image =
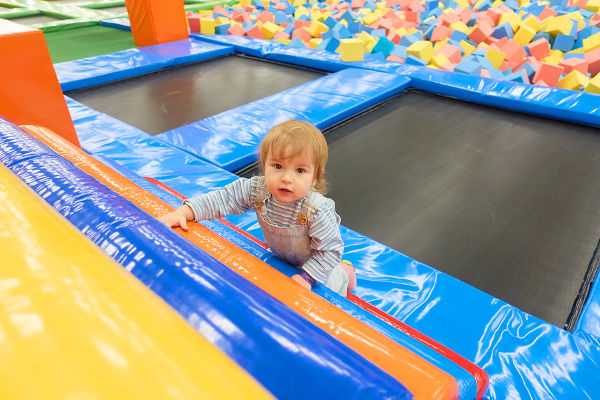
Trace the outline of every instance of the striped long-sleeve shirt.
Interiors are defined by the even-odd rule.
[[[307,225],[312,255],[300,268],[307,272],[315,280],[325,284],[330,273],[340,261],[343,253],[344,247],[339,228],[339,217],[335,211],[335,204],[333,200],[326,198],[309,220]],[[185,201],[193,210],[196,221],[217,219],[232,214],[239,215],[256,208],[253,198],[253,190],[260,178],[249,179],[241,178],[236,181],[222,188],[197,197],[191,198]],[[268,217],[274,223],[281,227],[292,227],[297,226],[298,217],[302,207],[303,199],[290,203],[281,203],[271,195],[264,203]]]

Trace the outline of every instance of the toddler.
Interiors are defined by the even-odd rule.
[[[312,124],[296,120],[289,120],[273,127],[266,136],[260,146],[260,162],[263,175],[249,179],[242,178],[222,188],[203,195],[185,200],[182,207],[158,219],[170,227],[177,226],[188,231],[187,220],[197,221],[220,218],[230,214],[240,215],[251,209],[255,211],[267,244],[274,254],[299,268],[300,272],[291,278],[309,291],[316,282],[320,282],[336,292],[344,296],[357,285],[352,263],[340,262],[344,247],[339,228],[340,218],[335,211],[335,201],[323,196],[326,188],[324,171],[328,156],[327,144],[322,133]]]

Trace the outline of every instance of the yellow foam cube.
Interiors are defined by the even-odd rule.
[[[516,14],[513,12],[509,12],[511,13],[507,13],[501,14],[497,26],[501,25],[507,22],[509,23],[513,31],[513,32],[519,27],[522,22],[521,18]]]
[[[362,61],[364,59],[363,46],[363,40],[356,38],[351,39],[342,39],[340,42],[339,51],[341,58],[344,62],[358,61]]]
[[[438,51],[441,47],[449,41],[449,38],[446,38],[442,40],[435,43],[435,45],[433,47],[434,52]]]
[[[309,16],[310,16],[310,14],[308,10],[301,5],[304,4],[304,0],[299,0],[302,1],[301,4],[298,5],[294,13],[294,17],[297,18],[298,18],[304,15]],[[296,0],[294,1],[294,5],[296,5]]]
[[[537,32],[532,28],[526,24],[522,24],[518,30],[514,35],[513,40],[516,43],[522,46],[529,44]]]
[[[319,10],[318,10],[311,12],[311,20],[314,21],[320,21],[322,22],[324,20],[322,14]]]
[[[490,60],[490,61],[494,67],[494,68],[499,69],[506,56],[505,53],[502,52],[492,47],[488,48],[488,49],[485,57]]]
[[[461,21],[458,21],[451,24],[450,27],[452,29],[455,31],[459,31],[465,33],[469,30],[469,28],[465,23]]]
[[[559,88],[573,90],[578,90],[582,87],[586,87],[588,83],[589,79],[587,76],[576,70],[572,70],[571,72],[561,79],[559,80],[558,85]]]
[[[280,27],[272,22],[268,21],[268,22],[263,23],[261,27],[260,28],[265,38],[269,40],[273,38],[279,31],[283,30],[284,29]]]
[[[329,27],[321,22],[313,20],[310,25],[308,29],[311,34],[312,37],[316,37],[321,33],[325,32],[329,30]]]
[[[406,51],[407,55],[411,55],[415,56],[428,63],[433,56],[433,44],[429,41],[416,41],[408,47]]]
[[[589,0],[586,4],[585,9],[589,11],[598,12],[600,9],[600,0]]]
[[[504,0],[496,0],[492,3],[492,7],[500,7],[504,2]]]
[[[559,65],[563,60],[564,56],[563,52],[559,50],[552,50],[550,51],[551,55],[544,58],[543,59],[542,61],[551,64],[555,65]]]
[[[546,19],[542,25],[542,29],[550,34],[550,36],[555,37],[558,33],[568,35],[571,31],[574,22],[564,15]]]
[[[289,39],[285,39],[281,38],[279,39],[274,39],[275,42],[279,42],[286,45],[290,43],[292,41]]]
[[[583,48],[585,52],[587,52],[597,48],[600,47],[600,32],[597,33],[593,35],[592,35],[587,38],[583,39]]]
[[[218,25],[230,23],[230,19],[226,17],[222,16],[218,17],[217,17],[215,21],[216,25]]]
[[[200,10],[196,11],[196,14],[205,15],[212,15],[213,13],[213,11],[211,10]]]
[[[362,20],[363,24],[366,25],[370,25],[374,23],[378,20],[378,17],[371,13],[371,14],[365,16]]]
[[[381,1],[376,3],[376,8],[381,10],[385,10],[386,8],[386,1]]]
[[[243,7],[247,5],[251,4],[251,0],[239,0],[239,3],[238,4]]]
[[[313,38],[309,40],[309,46],[315,50],[322,41],[322,39],[320,38]]]
[[[472,54],[476,49],[476,47],[468,42],[464,40],[461,40],[460,45],[463,51],[463,56],[466,56]]]
[[[593,79],[589,80],[589,81],[584,90],[584,92],[598,94],[600,94],[600,74],[597,74]]]
[[[531,1],[529,0],[518,0],[518,4],[519,8],[522,8],[527,6],[531,4]]]
[[[437,67],[440,67],[445,64],[450,62],[446,56],[442,53],[438,53],[433,56],[430,61],[429,64]]]
[[[215,34],[215,30],[216,22],[214,19],[210,18],[201,18],[200,21],[200,30],[202,34]]]
[[[540,31],[541,27],[541,25],[539,21],[535,16],[531,15],[525,19],[521,25],[525,25],[534,30],[536,33]]]

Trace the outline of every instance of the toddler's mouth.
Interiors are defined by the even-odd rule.
[[[280,188],[279,191],[289,193],[293,192],[292,191],[286,188]]]

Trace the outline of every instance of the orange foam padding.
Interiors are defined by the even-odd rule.
[[[0,114],[15,124],[33,124],[45,126],[54,131],[59,133],[76,146],[80,146],[72,120],[62,91],[56,75],[42,31],[34,29],[6,20],[0,19]]]
[[[148,46],[170,42],[185,39],[189,37],[183,0],[126,0],[126,6],[131,26],[134,42],[138,46]]]
[[[459,399],[458,383],[453,377],[434,366],[386,336],[356,319],[314,293],[306,290],[277,270],[213,232],[204,225],[190,222],[188,233],[176,227],[175,231],[250,281],[254,284],[332,335],[397,379],[413,394],[415,399]],[[32,126],[21,127],[84,171],[132,202],[152,216],[157,217],[173,210],[171,206],[96,160],[80,149],[73,146],[48,129]]]

